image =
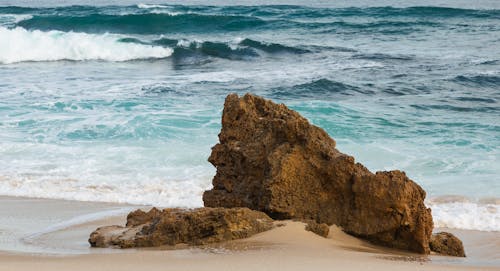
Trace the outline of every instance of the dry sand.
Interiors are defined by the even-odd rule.
[[[465,259],[439,256],[424,256],[376,247],[361,240],[343,233],[340,229],[332,226],[329,238],[323,238],[304,230],[304,224],[298,222],[286,221],[284,226],[259,234],[248,239],[203,247],[174,250],[149,249],[137,250],[102,249],[90,249],[86,241],[90,232],[99,225],[121,224],[125,222],[124,215],[80,223],[75,218],[66,228],[64,222],[58,222],[57,227],[48,226],[43,223],[36,223],[37,217],[49,214],[53,217],[64,216],[74,209],[76,217],[93,218],[85,213],[104,213],[117,208],[133,208],[137,207],[107,204],[10,198],[0,198],[0,215],[10,217],[7,222],[0,222],[0,232],[6,233],[7,227],[11,229],[16,223],[23,224],[26,229],[31,224],[32,232],[11,233],[10,245],[4,242],[2,249],[6,252],[0,252],[0,270],[14,271],[19,270],[87,270],[283,270],[478,270],[500,270],[500,233],[496,232],[491,233],[468,231],[455,231],[464,241],[469,257]],[[23,234],[32,236],[27,247]],[[46,210],[43,215],[33,211],[34,206],[38,210]],[[16,237],[21,245],[14,245]],[[11,246],[18,249],[7,249]],[[73,218],[65,218],[68,222]]]

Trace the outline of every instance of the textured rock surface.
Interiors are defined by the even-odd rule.
[[[191,210],[179,209],[169,209],[159,210],[154,208],[148,212],[138,210],[128,214],[126,227],[118,226],[108,226],[99,228],[90,235],[89,242],[93,247],[102,247],[117,246],[123,248],[137,247],[172,246],[179,244],[198,245],[244,238],[273,228],[273,220],[264,213],[246,208],[200,208]]]
[[[445,255],[461,257],[466,257],[462,241],[452,234],[445,232],[441,232],[432,235],[430,243],[430,247],[432,251]]]
[[[328,238],[329,231],[329,227],[327,224],[323,223],[317,223],[317,222],[313,220],[309,220],[306,225],[305,228],[305,230],[310,231],[318,235],[326,238],[327,236]]]
[[[335,224],[340,226],[347,232],[382,245],[409,250],[421,253],[429,253],[429,243],[433,225],[431,213],[424,204],[425,193],[423,189],[407,177],[404,172],[396,171],[372,173],[359,163],[355,163],[354,158],[335,150],[335,141],[322,129],[312,125],[295,111],[288,109],[284,104],[277,104],[259,97],[248,94],[240,98],[234,93],[226,98],[222,119],[222,129],[219,135],[220,143],[214,146],[209,161],[218,169],[213,181],[213,189],[205,192],[202,196],[206,207],[246,207],[265,212],[275,219],[312,219],[319,223]]]

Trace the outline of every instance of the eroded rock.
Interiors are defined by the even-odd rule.
[[[138,209],[127,216],[127,227],[117,226],[100,227],[90,235],[89,242],[92,247],[104,247],[115,246],[123,248],[138,247],[173,246],[179,244],[198,245],[244,238],[273,228],[273,220],[264,213],[246,208],[201,208],[189,210],[183,209],[168,209],[160,210],[153,208],[148,213]]]
[[[461,257],[466,257],[462,241],[452,234],[445,232],[438,232],[440,233],[433,234],[431,238],[430,245],[431,250],[440,254],[445,255]]]
[[[325,223],[317,223],[317,222],[313,220],[309,220],[306,225],[305,228],[305,230],[310,231],[316,234],[325,238],[328,237],[329,231],[330,230],[328,225]]]
[[[219,135],[219,143],[213,147],[209,161],[218,169],[213,181],[213,189],[205,192],[203,198],[206,207],[246,207],[264,212],[276,219],[285,219],[314,220],[319,223],[335,224],[341,226],[344,231],[382,245],[409,250],[421,253],[429,253],[429,243],[433,225],[431,211],[424,206],[425,191],[400,171],[393,171],[372,173],[362,165],[355,162],[354,158],[335,149],[335,141],[322,129],[311,124],[296,112],[281,104],[276,104],[260,97],[248,94],[240,98],[234,93],[226,98],[222,119],[222,129]]]

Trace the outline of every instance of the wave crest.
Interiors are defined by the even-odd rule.
[[[0,64],[6,64],[29,61],[47,61],[70,60],[74,61],[91,60],[116,61],[126,61],[138,59],[164,58],[170,56],[174,50],[164,47],[133,43],[127,43],[119,42],[117,36],[106,34],[100,35],[70,32],[51,31],[45,32],[36,30],[30,31],[20,28],[11,29],[0,27]]]

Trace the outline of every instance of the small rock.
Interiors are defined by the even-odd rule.
[[[430,245],[431,250],[440,254],[444,255],[462,257],[466,257],[462,241],[452,234],[445,232],[438,232],[440,233],[433,234],[431,238]]]
[[[138,209],[127,216],[127,227],[117,226],[98,227],[90,236],[89,241],[92,247],[105,247],[116,246],[121,248],[167,246],[174,246],[178,244],[198,245],[244,238],[273,228],[273,220],[264,213],[246,208],[201,208],[189,210],[181,209],[168,209],[160,210],[153,208],[148,213]]]
[[[306,225],[305,230],[310,231],[316,234],[325,238],[328,237],[329,231],[329,227],[327,224],[323,223],[318,223],[313,220],[309,220]]]

